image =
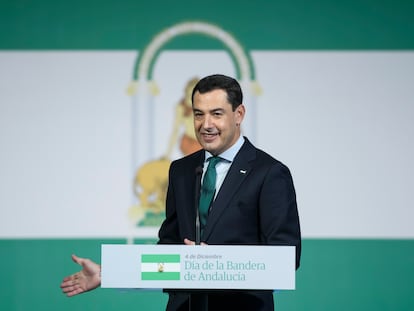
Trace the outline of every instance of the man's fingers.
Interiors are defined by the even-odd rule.
[[[62,283],[62,284],[66,282],[71,280],[72,278],[72,276],[66,276],[68,277],[64,277]]]
[[[85,291],[80,287],[78,286],[74,286],[72,287],[64,288],[63,291],[66,295],[67,297],[71,297],[73,296],[81,293]]]
[[[72,260],[76,263],[80,265],[82,264],[82,261],[84,261],[84,258],[79,257],[74,254],[72,254]]]
[[[186,238],[184,240],[184,244],[187,245],[195,245],[195,242]],[[207,243],[203,242],[202,242],[199,244],[203,246],[208,245]]]

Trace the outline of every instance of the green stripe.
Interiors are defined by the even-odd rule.
[[[131,49],[136,50],[144,48],[154,36],[162,30],[179,22],[191,20],[200,20],[216,24],[234,35],[248,49],[258,50],[273,49],[283,50],[344,49],[414,49],[414,0],[358,0],[336,1],[319,0],[309,1],[232,1],[210,0],[209,5],[195,12],[193,0],[182,0],[178,3],[166,0],[148,1],[124,0],[122,4],[118,1],[83,0],[61,1],[50,0],[32,1],[25,0],[15,1],[0,1],[0,49]],[[202,37],[182,36],[167,46],[172,49],[222,49],[220,43],[215,40]],[[238,18],[227,18],[236,14]],[[219,6],[220,14],[216,13]]]
[[[160,280],[180,280],[180,272],[142,272],[141,275],[142,280],[146,281],[151,280],[157,281]]]
[[[275,302],[278,310],[296,310],[317,311],[324,310],[347,311],[357,311],[414,310],[413,282],[414,278],[414,239],[304,239],[301,265],[296,276],[296,291],[283,291],[275,293]],[[0,296],[0,310],[26,311],[56,311],[89,310],[112,311],[115,304],[119,310],[132,310],[140,300],[141,309],[148,311],[165,310],[168,296],[159,291],[128,291],[127,295],[123,290],[96,290],[83,296],[69,299],[60,292],[59,284],[64,276],[77,272],[80,268],[69,258],[72,253],[100,262],[101,244],[125,244],[127,239],[96,239],[80,238],[78,239],[0,239],[0,275],[3,286]],[[134,244],[155,244],[157,239],[139,239]],[[37,282],[27,282],[28,278]],[[46,274],[44,267],[49,267]],[[142,276],[138,272],[137,279]]]
[[[166,263],[179,263],[180,261],[180,255],[176,254],[142,254],[141,257],[141,262],[144,263],[161,263],[159,262]]]

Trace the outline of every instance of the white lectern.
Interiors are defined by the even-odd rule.
[[[101,286],[105,288],[131,288],[177,290],[198,294],[212,290],[295,290],[295,246],[242,246],[228,245],[224,246],[210,245],[205,246],[199,245],[194,246],[180,245],[102,245],[102,259]]]

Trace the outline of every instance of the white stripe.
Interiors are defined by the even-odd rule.
[[[296,188],[303,238],[414,238],[412,191],[414,171],[414,127],[413,116],[414,52],[350,52],[252,51],[263,93],[251,102],[246,88],[246,106],[257,105],[256,131],[260,134],[260,147],[287,164],[292,172]],[[136,51],[121,51],[115,52],[95,51],[23,52],[0,52],[0,79],[2,87],[0,94],[0,144],[6,152],[0,152],[0,238],[47,238],[128,237],[131,233],[130,219],[126,216],[131,203],[131,173],[128,169],[131,146],[129,122],[131,98],[124,94],[136,57]],[[231,74],[233,68],[225,52],[187,51],[164,52],[156,67],[157,84],[162,91],[154,100],[155,115],[175,110],[176,100],[181,99],[184,83],[197,72],[216,71]],[[172,115],[156,125],[156,154],[163,153],[175,120]],[[157,229],[137,228],[136,236],[156,237]],[[99,222],[90,223],[88,219],[101,214]],[[213,61],[200,64],[200,57]],[[191,65],[181,69],[183,61]],[[244,133],[249,134],[244,120]],[[268,124],[272,124],[272,131],[268,132]],[[107,181],[117,179],[116,185]],[[107,149],[118,151],[108,154]],[[89,145],[93,137],[93,149]],[[81,211],[86,217],[79,217]]]
[[[141,271],[144,272],[158,272],[159,270],[159,264],[157,263],[141,263]],[[180,270],[180,263],[163,263],[163,272],[179,272]]]

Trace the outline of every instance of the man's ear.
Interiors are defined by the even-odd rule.
[[[242,104],[238,106],[235,111],[236,115],[236,123],[240,125],[242,122],[244,118],[246,112],[245,108],[246,107]]]

